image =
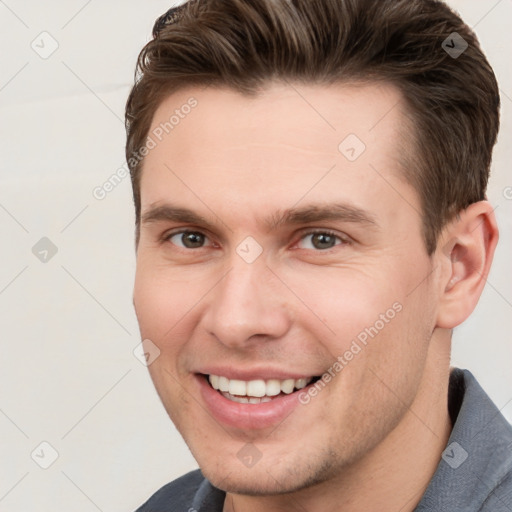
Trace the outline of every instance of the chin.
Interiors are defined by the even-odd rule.
[[[226,477],[222,475],[212,474],[202,471],[206,478],[216,487],[226,492],[248,496],[273,496],[282,495],[294,492],[303,488],[302,484],[295,482],[293,483],[285,481],[278,481],[279,476],[275,478],[267,473],[262,474],[261,472],[256,473],[248,470],[246,475],[243,476],[239,474],[235,475],[231,474]]]
[[[284,495],[306,489],[320,484],[332,478],[336,470],[328,459],[315,464],[296,461],[289,461],[287,465],[278,465],[261,461],[251,468],[227,465],[224,461],[214,467],[200,465],[203,475],[216,487],[226,492],[249,496],[271,496]]]

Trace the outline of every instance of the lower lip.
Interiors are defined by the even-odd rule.
[[[232,401],[226,398],[218,391],[213,389],[209,384],[204,375],[197,375],[198,380],[202,397],[209,411],[214,418],[221,423],[234,428],[246,430],[254,430],[268,428],[280,423],[290,415],[297,406],[301,405],[298,397],[301,392],[307,391],[308,387],[302,389],[288,395],[281,395],[275,398],[271,401],[257,404],[245,404]]]

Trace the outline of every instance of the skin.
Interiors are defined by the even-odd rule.
[[[310,86],[273,83],[253,99],[226,89],[184,89],[166,98],[154,115],[152,130],[194,95],[199,105],[145,157],[141,183],[141,218],[163,203],[192,210],[209,221],[209,225],[166,219],[141,222],[133,300],[143,339],[151,339],[162,353],[148,368],[164,406],[208,479],[227,492],[224,511],[338,510],[341,502],[344,511],[383,510],[413,511],[437,467],[451,430],[447,407],[451,329],[470,315],[483,289],[498,236],[491,205],[485,201],[474,204],[443,229],[436,252],[428,257],[421,231],[420,205],[417,193],[400,175],[400,158],[403,148],[413,151],[405,135],[408,122],[398,89],[384,84]],[[322,375],[350,346],[354,339],[397,302],[402,309],[315,397],[272,428],[243,430],[219,424],[206,409],[194,373],[207,363],[246,368],[269,366],[306,375]],[[270,227],[265,220],[287,209],[341,203],[364,210],[375,222],[368,224],[338,218]],[[337,148],[348,134],[356,134],[367,149],[351,163]],[[248,235],[254,238],[264,251],[253,263],[246,263],[235,250]],[[236,454],[249,441],[263,454],[254,467],[245,467]],[[180,229],[203,233],[196,248],[184,247]],[[323,249],[310,230],[333,232],[332,247]]]

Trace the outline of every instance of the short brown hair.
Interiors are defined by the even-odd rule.
[[[434,252],[441,228],[460,211],[485,197],[493,147],[496,141],[499,125],[499,89],[493,72],[472,30],[445,3],[434,0],[190,0],[160,17],[155,24],[152,40],[142,49],[137,62],[136,80],[126,104],[126,155],[132,179],[138,238],[140,217],[140,180],[143,158],[133,158],[146,141],[154,113],[165,97],[181,88],[198,85],[227,87],[246,95],[254,95],[272,81],[292,81],[309,84],[327,84],[363,80],[385,81],[396,85],[403,95],[415,128],[413,136],[413,151],[403,160],[404,176],[419,194],[422,210],[425,245],[429,255]],[[449,52],[452,47],[463,49],[466,42],[468,47],[460,56]]]

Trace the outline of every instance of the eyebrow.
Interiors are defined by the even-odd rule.
[[[285,225],[295,225],[326,221],[342,221],[377,228],[379,227],[374,215],[367,211],[349,204],[330,203],[328,204],[316,204],[298,208],[294,207],[284,210],[280,210],[264,219],[264,224],[269,232]],[[162,221],[201,225],[211,230],[215,230],[215,224],[188,208],[178,207],[168,204],[164,204],[151,208],[141,215],[141,223],[145,224]]]
[[[195,224],[202,225],[210,229],[214,229],[214,225],[202,216],[187,208],[176,207],[166,204],[151,208],[141,216],[141,223],[143,224],[166,221],[171,222],[181,222],[189,224]]]
[[[283,225],[292,225],[303,224],[326,221],[341,221],[369,226],[378,227],[375,216],[369,212],[349,204],[330,203],[328,204],[322,204],[306,206],[301,208],[291,208],[283,211],[279,211],[268,218],[265,223],[269,230],[273,230]]]

